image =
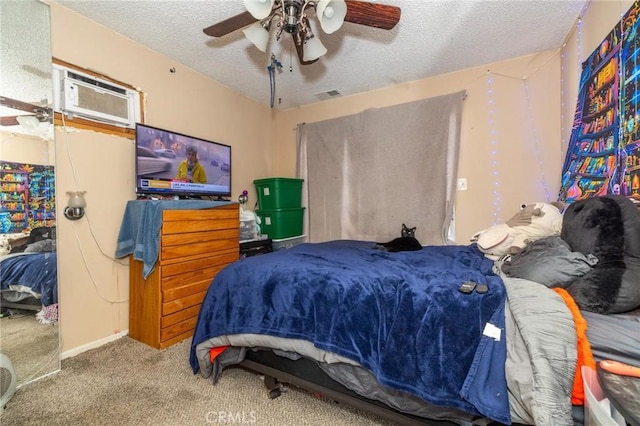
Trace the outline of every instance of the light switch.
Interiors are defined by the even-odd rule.
[[[459,178],[457,181],[457,190],[460,191],[465,191],[468,189],[467,184],[467,179],[465,178]]]

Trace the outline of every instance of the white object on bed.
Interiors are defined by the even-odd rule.
[[[516,253],[533,241],[552,235],[560,235],[563,215],[555,204],[543,203],[539,202],[522,206],[520,211],[505,223],[497,224],[478,232],[471,238],[471,242],[477,242],[479,248],[489,259],[496,260],[505,255]]]
[[[605,397],[598,380],[596,370],[583,365],[582,370],[583,381],[585,393],[585,426],[625,426],[626,422],[622,416],[613,406],[607,398]]]
[[[0,257],[4,256],[9,254],[11,250],[11,246],[9,242],[6,238],[0,238]]]

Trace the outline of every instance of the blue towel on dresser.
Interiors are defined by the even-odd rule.
[[[143,275],[146,280],[154,269],[158,257],[160,233],[162,222],[162,211],[167,209],[171,210],[186,209],[202,209],[216,207],[234,203],[229,201],[181,200],[133,200],[127,202],[118,238],[115,257],[120,258],[132,254],[136,260],[144,262]]]

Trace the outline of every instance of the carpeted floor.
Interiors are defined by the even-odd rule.
[[[58,323],[50,324],[40,324],[36,318],[36,311],[24,311],[16,310],[14,315],[8,315],[0,318],[0,351],[10,358],[17,375],[18,385],[22,384],[60,369]]]
[[[188,361],[190,339],[162,351],[156,350],[126,337],[101,347],[62,361],[62,371],[22,387],[9,402],[0,416],[2,426],[17,425],[188,425],[225,424],[288,425],[390,425],[387,422],[344,406],[319,398],[295,388],[290,388],[276,399],[270,400],[259,376],[239,368],[226,369],[217,384],[192,373]]]

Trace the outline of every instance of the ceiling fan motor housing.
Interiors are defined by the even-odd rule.
[[[289,0],[285,5],[284,13],[285,11],[284,31],[291,34],[294,34],[298,32],[298,15],[300,6],[298,2],[293,0]]]

